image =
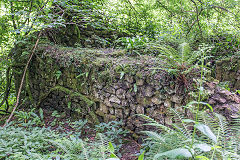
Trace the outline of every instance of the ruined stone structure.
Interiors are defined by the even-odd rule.
[[[193,90],[192,75],[186,79],[171,75],[166,70],[162,69],[165,63],[156,57],[145,55],[135,57],[126,54],[123,50],[103,49],[69,48],[46,44],[40,44],[36,53],[30,64],[26,77],[26,81],[23,93],[25,97],[29,97],[30,104],[34,105],[38,107],[56,110],[67,113],[72,117],[77,119],[84,118],[93,123],[106,122],[113,120],[122,120],[127,128],[136,132],[145,129],[143,125],[145,122],[142,118],[137,116],[137,114],[143,114],[152,118],[165,125],[171,124],[174,119],[170,114],[169,109],[174,107],[178,112],[187,113],[183,106],[190,97]],[[221,89],[214,83],[208,83],[205,87],[209,95],[208,100],[215,110],[224,114],[228,113],[230,119],[239,115],[240,102],[240,98],[236,95]],[[24,64],[24,60],[20,58],[29,49],[22,47],[18,47],[18,56],[15,63],[15,79],[19,82],[21,77],[24,65],[18,64]],[[195,74],[196,78],[199,74]],[[15,86],[18,87],[19,83]]]

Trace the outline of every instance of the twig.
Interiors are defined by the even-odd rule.
[[[194,0],[190,0],[194,3],[195,7],[196,11],[195,10],[196,14],[196,21],[198,25],[198,27],[202,37],[203,37],[202,32],[201,26],[200,23],[199,16],[201,12],[202,11],[199,12],[197,4]]]
[[[9,117],[6,121],[4,125],[2,126],[4,127],[8,124],[12,117],[17,107],[18,107],[20,96],[22,89],[26,73],[27,70],[30,62],[34,54],[36,49],[39,42],[40,37],[42,33],[42,31],[40,31],[38,35],[37,41],[36,42],[32,50],[32,52],[30,56],[24,69],[24,72],[22,77],[20,86],[18,91],[16,103]]]
[[[168,11],[171,15],[171,18],[174,14],[168,7],[163,4],[161,4],[163,3],[159,1],[159,0],[155,1],[162,6],[161,7]]]
[[[41,7],[37,13],[34,18],[35,18],[32,23],[30,27],[26,33],[25,32],[25,36],[30,32],[34,25],[34,23],[37,19],[37,18],[41,12],[43,12],[44,7],[48,4],[49,0],[47,0],[47,2]]]
[[[13,8],[13,4],[14,3],[10,2],[11,9],[11,13],[12,15],[11,16],[13,24],[13,27],[16,31],[17,27],[16,25],[15,18]]]

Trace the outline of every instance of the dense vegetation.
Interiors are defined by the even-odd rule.
[[[194,118],[185,117],[173,109],[171,113],[179,119],[171,126],[164,126],[150,118],[143,115],[139,115],[149,120],[149,124],[158,128],[162,132],[143,131],[149,138],[145,140],[140,151],[136,156],[139,160],[144,159],[175,159],[179,158],[192,159],[240,159],[240,125],[240,118],[232,122],[228,122],[223,116],[213,112],[213,107],[203,102],[205,95],[203,85],[209,74],[214,77],[214,69],[216,60],[240,54],[240,0],[234,0],[141,0],[35,0],[0,0],[0,7],[0,93],[0,104],[1,124],[4,124],[10,113],[16,108],[18,112],[14,113],[13,121],[0,128],[0,159],[104,159],[115,160],[122,156],[119,151],[123,142],[118,136],[124,138],[126,132],[119,128],[120,122],[87,127],[85,120],[73,122],[59,119],[60,115],[56,112],[52,112],[51,126],[45,127],[43,110],[36,111],[32,110],[25,111],[18,102],[18,87],[16,90],[13,74],[12,64],[14,56],[14,47],[21,43],[32,45],[37,44],[37,35],[41,34],[48,35],[49,43],[53,43],[73,47],[89,47],[118,48],[125,49],[129,55],[138,56],[142,54],[149,54],[160,57],[167,62],[166,68],[162,68],[174,76],[185,77],[195,69],[199,71],[201,76],[196,82],[195,100],[183,107],[188,108],[192,113]],[[96,36],[93,43],[86,43],[93,40],[82,32],[90,29],[95,31]],[[71,132],[66,132],[65,122],[71,127]],[[86,130],[90,131],[91,135],[86,136]],[[57,120],[64,121],[60,125]],[[103,31],[108,36],[102,36]],[[27,57],[32,53],[26,53]],[[225,89],[229,87],[224,84]]]

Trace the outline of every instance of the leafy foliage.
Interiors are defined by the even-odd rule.
[[[198,123],[192,120],[186,119],[182,119],[185,117],[180,117],[177,115],[175,115],[177,122],[171,126],[167,127],[160,124],[153,120],[148,117],[147,119],[151,122],[145,125],[155,126],[161,130],[161,132],[144,131],[142,132],[148,135],[146,144],[149,146],[149,150],[146,154],[148,159],[161,159],[161,157],[167,157],[172,159],[185,158],[192,158],[203,157],[211,159],[211,157],[215,157],[217,159],[225,159],[230,158],[235,159],[239,159],[240,155],[238,150],[239,146],[238,132],[234,132],[239,129],[239,125],[235,126],[229,125],[229,124],[224,117],[216,113],[212,114],[207,113],[206,111],[202,111]],[[193,143],[192,141],[192,126],[198,129],[197,136],[196,134]],[[178,112],[173,110],[174,114]],[[146,116],[140,115],[142,116],[146,118]],[[237,143],[238,145],[232,145]]]
[[[112,158],[118,159],[114,152],[115,152],[114,143],[110,143],[115,140],[120,134],[121,136],[121,131],[113,135],[116,137],[113,137],[107,133],[97,133],[96,138],[92,139],[84,139],[84,140],[80,138],[81,134],[80,130],[84,128],[86,123],[82,121],[72,122],[72,127],[76,129],[76,132],[70,132],[68,133],[60,132],[60,130],[53,130],[49,128],[41,127],[36,126],[37,123],[33,120],[40,119],[33,111],[29,112],[22,112],[17,113],[17,117],[24,121],[18,121],[7,126],[3,128],[1,126],[0,135],[0,158],[15,159],[19,160],[22,159],[53,159],[51,158],[60,159],[84,159],[91,160],[95,159],[99,160],[102,159],[104,160]],[[31,115],[35,115],[32,118]],[[29,120],[27,122],[24,120]],[[110,139],[107,137],[111,137]],[[18,127],[23,126],[25,127]]]

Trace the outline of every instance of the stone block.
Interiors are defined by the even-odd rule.
[[[147,97],[152,97],[154,93],[153,88],[151,86],[147,86],[145,90],[144,91],[144,95]]]
[[[153,96],[155,97],[151,98],[151,102],[157,105],[158,105],[162,103],[164,102],[162,101],[161,100],[158,96]]]
[[[115,111],[115,115],[118,119],[119,118],[123,119],[123,113],[122,109],[116,109]]]
[[[116,103],[117,104],[121,104],[120,98],[119,100],[117,97],[118,96],[113,95],[109,98],[109,102]]]
[[[115,109],[111,107],[110,109],[109,107],[109,113],[112,115],[116,114],[115,113]]]
[[[175,103],[181,103],[183,98],[184,97],[181,97],[177,95],[173,95],[172,97],[171,95],[171,101]]]
[[[100,111],[101,111],[106,114],[108,113],[108,108],[105,104],[101,103],[100,104]]]
[[[133,83],[134,82],[133,77],[129,75],[125,75],[125,80],[130,83]]]
[[[106,93],[107,92],[111,94],[115,94],[115,89],[111,87],[106,87],[103,89]]]
[[[144,114],[144,107],[142,106],[137,106],[136,111],[137,114]]]
[[[109,107],[113,107],[112,106],[108,98],[105,98],[104,100],[104,104]]]
[[[136,82],[137,87],[138,86],[142,86],[144,84],[144,80],[142,79],[137,79]]]
[[[166,99],[164,103],[164,105],[167,109],[168,108],[172,107],[172,102],[168,99]]]
[[[126,95],[125,96],[126,91],[120,88],[120,90],[119,88],[116,92],[116,96],[121,99],[125,99]]]
[[[124,111],[124,116],[125,118],[129,116],[130,112],[130,109],[129,108],[125,108]]]

